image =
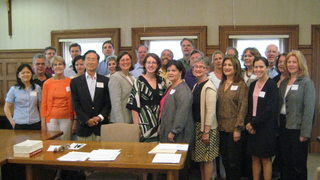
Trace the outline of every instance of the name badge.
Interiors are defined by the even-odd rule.
[[[230,89],[232,91],[236,91],[238,88],[238,86],[232,85]]]
[[[294,84],[293,84],[291,88],[291,90],[298,90],[299,86],[300,85]]]
[[[265,93],[266,92],[262,91],[259,93],[259,97],[264,98],[265,97]]]
[[[69,92],[71,90],[70,87],[66,87],[66,91]]]
[[[31,91],[30,94],[30,96],[37,96],[37,92],[33,91]]]
[[[176,90],[174,89],[172,89],[169,94],[171,95],[175,93]]]
[[[158,88],[161,89],[162,89],[162,84],[158,84]]]
[[[101,82],[97,82],[97,87],[100,88],[104,88],[104,84]]]

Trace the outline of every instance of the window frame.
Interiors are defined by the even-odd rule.
[[[289,35],[288,50],[290,51],[294,49],[298,49],[299,41],[299,25],[260,25],[234,26],[228,25],[230,26],[219,26],[219,38],[220,50],[222,50],[222,52],[226,52],[227,47],[232,46],[229,41],[229,36],[232,35]]]
[[[168,36],[197,36],[198,41],[197,45],[198,49],[206,55],[207,41],[207,26],[178,26],[176,27],[149,27],[131,28],[132,38],[132,50],[134,62],[136,63],[137,61],[136,55],[135,48],[141,44],[141,37],[147,37]]]
[[[114,45],[115,50],[115,54],[119,54],[118,53],[120,49],[120,28],[104,28],[102,29],[88,29],[68,30],[57,30],[51,31],[51,45],[57,48],[57,54],[61,56],[63,56],[63,43],[58,41],[60,40],[58,39],[67,39],[88,38],[102,38],[104,37],[111,38],[111,41]],[[86,52],[81,52],[84,53]]]

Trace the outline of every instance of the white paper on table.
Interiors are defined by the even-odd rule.
[[[168,150],[158,149],[158,145],[156,146],[152,149],[152,150],[147,153],[152,154],[156,154],[161,153],[170,154],[174,154],[178,151],[176,150],[170,150],[172,149]]]
[[[84,143],[72,143],[69,148],[71,150],[78,150],[87,145]]]
[[[62,145],[50,145],[47,151],[49,152],[53,152],[55,148],[59,149]]]
[[[89,161],[114,161],[120,153],[120,149],[110,150],[112,149],[101,149],[97,150],[93,150],[90,154],[89,157]]]
[[[88,157],[90,153],[84,152],[69,152],[69,153],[65,155],[58,158],[59,161],[85,161]]]
[[[186,144],[182,144],[170,143],[160,143],[157,148],[159,150],[177,150],[184,151],[188,151],[188,146],[190,145]]]
[[[181,154],[156,154],[152,162],[153,163],[179,163],[181,158]]]

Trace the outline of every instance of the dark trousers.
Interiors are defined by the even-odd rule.
[[[231,180],[240,180],[242,171],[241,170],[242,165],[243,147],[243,141],[242,137],[239,141],[235,142],[233,137],[233,133],[223,132],[225,131],[220,131],[220,150],[222,158],[223,165],[224,165],[226,173],[226,179]]]
[[[252,180],[253,179],[252,166],[252,157],[247,152],[247,142],[248,131],[244,131],[242,134],[241,139],[243,139],[243,148],[242,165],[242,177],[246,177],[248,180]]]
[[[285,126],[286,122],[286,118],[285,115],[280,115],[280,133],[279,131],[280,144],[282,160],[281,173],[281,178],[284,180],[307,180],[307,167],[308,145],[308,140],[303,142],[300,142],[299,137],[300,139],[300,130],[292,129],[286,129]]]
[[[41,130],[41,121],[37,122],[39,123],[29,124],[15,124],[14,130]]]

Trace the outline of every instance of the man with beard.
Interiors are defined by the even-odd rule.
[[[165,79],[167,87],[169,87],[171,85],[171,81],[168,80],[166,74],[166,65],[167,65],[169,61],[173,60],[173,52],[171,51],[172,50],[166,49],[162,51],[160,59],[161,59],[161,68],[159,70],[160,75],[159,73],[160,77],[161,76]]]

